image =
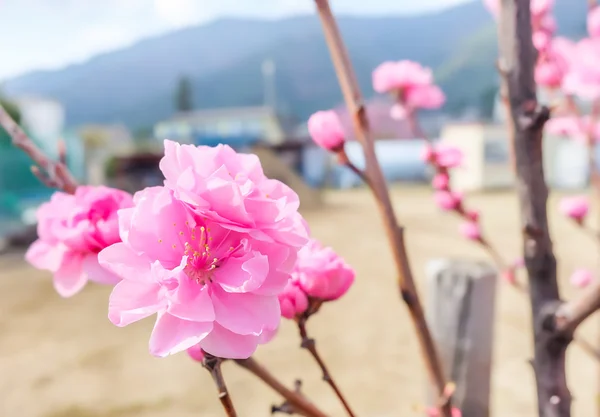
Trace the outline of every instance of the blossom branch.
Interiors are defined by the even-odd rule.
[[[314,339],[309,337],[306,328],[306,323],[308,319],[308,315],[303,315],[297,322],[300,335],[302,341],[301,343],[301,347],[308,350],[320,368],[323,374],[323,380],[329,384],[344,407],[350,417],[356,416],[353,412],[344,396],[332,377],[324,361],[320,356],[316,348],[316,343]]]
[[[289,389],[284,385],[263,366],[251,357],[243,360],[235,360],[235,363],[250,372],[261,380],[279,394],[286,399],[286,403],[291,407],[293,412],[308,417],[327,417],[327,415],[320,410],[297,390],[293,391]]]
[[[32,168],[33,174],[44,184],[50,187],[59,189],[67,193],[73,194],[78,184],[66,166],[63,160],[65,154],[64,149],[64,144],[61,145],[63,150],[58,152],[61,156],[61,160],[57,162],[53,161],[49,158],[41,151],[7,112],[1,104],[0,107],[0,126],[4,128],[11,138],[14,146],[23,150],[38,166]],[[46,175],[41,174],[43,169]]]
[[[209,371],[214,381],[218,391],[218,395],[224,409],[228,417],[238,417],[225,383],[221,368],[221,366],[223,359],[215,357],[203,351],[204,355],[203,366]]]
[[[328,0],[315,0],[325,37],[345,101],[349,112],[353,117],[353,124],[357,139],[362,144],[365,155],[366,167],[370,187],[376,199],[379,211],[382,216],[398,273],[398,283],[401,295],[409,310],[417,335],[431,381],[441,397],[443,395],[446,382],[442,365],[431,333],[426,321],[422,305],[414,283],[404,241],[404,230],[398,223],[391,202],[386,182],[376,156],[374,141],[370,132],[365,107],[355,74],[351,64],[336,21],[332,13]],[[449,400],[441,409],[443,417],[451,417],[451,405]]]

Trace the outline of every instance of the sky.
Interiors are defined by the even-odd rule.
[[[156,35],[188,26],[207,22],[223,16],[247,16],[273,19],[296,14],[313,12],[313,0],[0,0],[0,81],[33,70],[58,68],[74,63],[81,62],[97,54],[125,47],[149,36]],[[331,0],[332,7],[336,13],[367,15],[398,14],[411,14],[433,11],[469,1],[470,0]]]

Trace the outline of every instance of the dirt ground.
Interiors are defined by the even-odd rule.
[[[23,263],[20,255],[8,255],[0,260],[0,417],[210,417],[223,415],[212,382],[204,370],[183,354],[158,360],[148,355],[147,346],[152,318],[120,330],[106,319],[108,288],[89,285],[82,294],[64,301],[52,290],[49,274],[37,272]],[[359,415],[365,417],[398,417],[423,416],[417,410],[424,398],[425,376],[409,317],[396,292],[394,270],[374,204],[365,189],[326,194],[326,209],[306,214],[315,236],[333,247],[357,268],[359,280],[343,300],[327,306],[308,326],[333,373]],[[533,375],[527,359],[531,357],[530,323],[528,304],[521,294],[504,285],[499,285],[494,350],[492,408],[495,417],[529,417],[535,415]],[[411,259],[419,284],[423,288],[425,264],[431,258],[456,257],[485,259],[485,253],[457,237],[455,217],[439,213],[432,205],[430,192],[423,188],[401,187],[392,192],[401,221],[407,226],[407,240]],[[306,353],[298,348],[298,337],[292,323],[283,323],[280,333],[272,343],[259,349],[256,356],[287,384],[299,377],[303,379],[305,393],[332,416],[343,416],[343,412]],[[520,243],[516,200],[509,192],[471,196],[471,206],[482,210],[485,229],[509,260],[519,256]],[[574,294],[565,281],[576,266],[596,267],[596,246],[553,210],[551,218],[561,278],[566,295]],[[600,367],[577,346],[571,346],[568,358],[569,381],[574,398],[574,416],[588,417],[595,413],[596,391],[600,376]],[[279,398],[249,374],[230,363],[223,366],[231,394],[241,416],[268,416],[271,403],[279,402]],[[580,331],[582,336],[595,342],[600,319],[594,317]],[[554,209],[559,198],[555,194],[550,205]]]

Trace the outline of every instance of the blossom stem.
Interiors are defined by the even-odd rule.
[[[241,360],[235,360],[235,363],[250,372],[261,380],[279,394],[286,399],[286,404],[290,406],[295,413],[308,417],[328,417],[325,413],[320,410],[298,391],[293,391],[289,389],[284,385],[263,366],[254,359],[251,356],[250,358]]]
[[[314,339],[309,337],[306,328],[306,324],[308,317],[304,316],[298,319],[298,327],[301,339],[301,347],[308,350],[322,371],[324,381],[329,384],[342,404],[346,411],[350,417],[355,417],[355,415],[344,396],[331,375],[324,361],[319,354],[316,348],[316,343]]]
[[[53,161],[42,152],[8,113],[1,104],[0,106],[0,126],[8,133],[12,140],[13,145],[23,150],[39,167],[32,167],[32,172],[47,186],[59,189],[69,194],[73,194],[78,184],[62,160],[57,162]],[[60,159],[64,158],[64,145],[59,145],[59,149]],[[42,175],[41,169],[47,174]]]
[[[209,371],[214,381],[218,391],[218,395],[224,409],[228,417],[237,417],[237,414],[230,396],[228,392],[222,372],[221,366],[223,359],[211,355],[203,351],[204,355],[203,366]]]

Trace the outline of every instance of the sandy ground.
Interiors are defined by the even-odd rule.
[[[223,416],[212,383],[205,371],[182,354],[166,359],[155,359],[147,353],[148,336],[153,323],[151,319],[119,330],[106,319],[108,288],[89,286],[82,294],[64,301],[52,289],[49,275],[32,270],[16,256],[0,257],[0,417],[172,417]],[[421,416],[415,407],[424,400],[425,377],[409,317],[396,292],[393,266],[371,197],[363,190],[329,193],[325,210],[306,214],[315,236],[333,247],[357,268],[359,279],[347,296],[336,304],[328,305],[308,326],[333,373],[359,415],[366,417]],[[526,300],[512,289],[501,284],[498,295],[495,335],[492,406],[495,417],[527,417],[535,415],[533,376],[527,360],[531,355],[529,310]],[[422,289],[426,260],[441,257],[485,258],[485,254],[457,236],[455,218],[440,213],[431,205],[429,192],[422,188],[394,189],[393,196],[401,221],[407,225],[407,238],[412,264]],[[280,333],[272,343],[260,349],[256,357],[289,385],[297,377],[304,379],[304,392],[332,416],[342,416],[343,412],[305,352],[300,350],[297,334],[291,323],[283,323]],[[485,228],[509,260],[519,255],[520,250],[516,199],[507,193],[472,196],[470,205],[483,210]],[[576,266],[594,267],[597,261],[594,244],[554,211],[551,217],[562,282]],[[280,399],[250,375],[230,363],[224,367],[231,393],[241,416],[268,416],[270,405]],[[590,417],[594,411],[599,368],[578,346],[569,349],[568,366],[570,383],[574,398],[574,416]],[[600,325],[597,317],[586,323],[580,334],[593,341]],[[563,284],[567,296],[575,292]],[[558,196],[554,196],[550,205],[555,208]]]

